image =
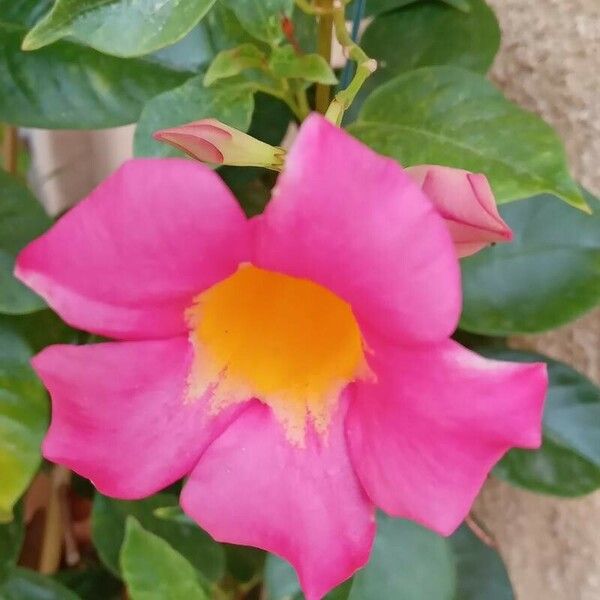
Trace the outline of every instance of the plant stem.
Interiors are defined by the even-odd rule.
[[[46,518],[39,564],[39,571],[43,574],[51,574],[57,571],[61,561],[64,538],[64,517],[63,510],[65,494],[70,480],[71,474],[69,470],[57,465],[54,467],[51,478],[51,487],[50,496],[46,512]]]
[[[366,80],[377,69],[377,64],[375,60],[370,58],[354,41],[347,30],[345,16],[345,4],[340,0],[334,0],[333,5],[333,19],[336,36],[339,42],[342,46],[348,59],[357,62],[357,67],[356,72],[348,87],[337,93],[326,113],[326,118],[339,125],[343,117],[345,110],[350,106],[356,95]]]
[[[9,173],[14,175],[17,171],[18,149],[18,136],[16,127],[6,125],[4,126],[3,149],[3,161],[4,169]]]
[[[318,8],[321,12],[319,19],[317,46],[317,51],[325,60],[329,65],[331,61],[332,39],[333,20],[332,9],[333,11],[334,0],[319,0]],[[330,86],[325,84],[317,84],[316,89],[316,109],[323,114],[326,112],[330,99]]]

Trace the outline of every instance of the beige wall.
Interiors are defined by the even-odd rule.
[[[492,77],[512,100],[541,115],[558,130],[565,141],[573,174],[596,194],[600,195],[600,0],[489,0],[497,13],[503,30],[503,45],[494,67]],[[600,600],[600,491],[582,499],[568,501],[534,495],[512,488],[500,482],[490,481],[478,501],[476,513],[494,534],[508,566],[519,600]],[[569,326],[548,334],[515,340],[514,346],[534,349],[571,364],[600,383],[600,309]]]
[[[600,195],[600,34],[600,0],[489,0],[498,13],[504,35],[503,46],[493,70],[493,78],[515,102],[540,114],[559,131],[565,141],[574,174],[595,193]],[[600,600],[600,493],[579,500],[567,501],[533,495],[491,480],[477,504],[477,514],[493,533],[508,564],[519,600]],[[50,135],[46,132],[35,132],[34,139],[37,151],[38,182],[52,212],[76,201],[125,158],[130,151],[131,128],[123,128],[114,132],[84,133],[62,132]],[[515,341],[519,347],[533,348],[574,365],[600,383],[600,310],[570,326],[549,334]]]

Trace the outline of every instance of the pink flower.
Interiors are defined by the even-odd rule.
[[[319,116],[311,116],[303,125],[263,216],[248,220],[216,173],[191,161],[175,159],[139,159],[128,162],[50,230],[23,250],[18,259],[17,276],[40,293],[69,324],[118,340],[94,345],[49,347],[36,356],[33,365],[52,395],[52,423],[42,448],[45,456],[91,479],[102,493],[121,498],[142,498],[188,475],[180,500],[184,510],[218,541],[259,546],[292,562],[308,600],[317,600],[367,562],[374,535],[376,505],[392,515],[410,518],[442,534],[450,534],[462,522],[493,464],[511,447],[536,448],[540,443],[541,413],[547,383],[544,365],[504,363],[483,359],[448,338],[457,325],[461,304],[458,262],[444,221],[419,188],[395,162],[377,155]]]
[[[431,165],[421,165],[408,168],[407,172],[421,187],[424,192],[432,201],[446,222],[459,257],[470,256],[493,242],[505,242],[512,240],[512,231],[499,215],[493,193],[485,176],[481,174],[474,174],[460,169]]]

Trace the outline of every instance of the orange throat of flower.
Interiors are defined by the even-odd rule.
[[[192,401],[202,395],[208,387],[214,388],[210,406],[216,412],[229,405],[255,397],[269,406],[285,427],[289,438],[300,443],[304,438],[307,417],[311,417],[317,431],[325,433],[341,391],[349,382],[369,376],[360,330],[349,305],[327,289],[308,281],[245,265],[234,274],[198,296],[185,314],[191,331],[190,338],[194,348],[194,359],[188,382],[188,400]]]

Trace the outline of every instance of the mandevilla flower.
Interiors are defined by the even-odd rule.
[[[276,170],[281,170],[284,161],[285,151],[281,148],[269,145],[245,133],[214,119],[205,119],[174,128],[160,130],[154,134],[155,139],[168,143],[185,152],[192,157],[200,161],[216,165],[260,166]]]
[[[48,347],[32,363],[52,395],[52,423],[43,445],[44,456],[92,480],[101,493],[120,498],[143,498],[187,475],[181,497],[182,508],[217,540],[260,547],[283,557],[294,565],[307,598],[317,600],[367,562],[375,532],[375,506],[448,535],[462,522],[493,464],[511,447],[534,448],[540,445],[541,413],[547,383],[544,365],[498,362],[481,358],[448,338],[457,325],[461,304],[458,261],[444,221],[416,183],[392,160],[379,156],[315,114],[303,124],[264,215],[248,220],[218,175],[202,165],[182,159],[136,159],[126,164],[18,256],[17,276],[41,294],[70,324],[119,341],[90,345]]]
[[[445,220],[459,257],[465,257],[477,252],[491,243],[511,241],[512,237],[511,230],[498,213],[494,196],[486,177],[481,174],[475,174],[459,169],[434,165],[419,165],[407,169],[407,173],[417,182],[436,207]]]

